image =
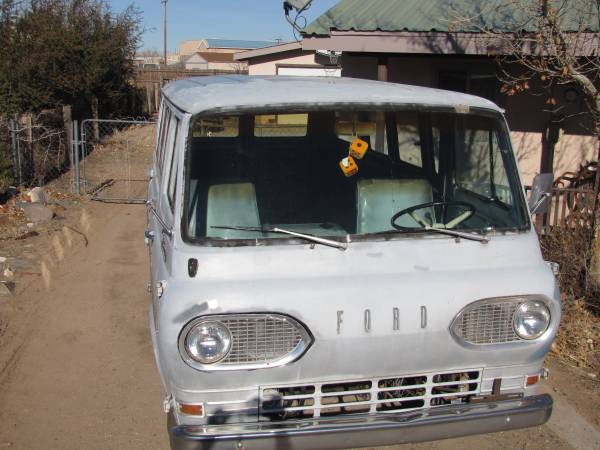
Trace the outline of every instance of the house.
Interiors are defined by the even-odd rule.
[[[583,162],[596,159],[599,144],[582,122],[583,98],[573,86],[558,86],[553,94],[559,103],[561,114],[558,118],[549,111],[544,98],[525,94],[509,96],[502,92],[498,77],[498,66],[494,54],[494,42],[489,33],[509,33],[514,30],[517,12],[504,9],[500,0],[380,0],[341,0],[304,29],[300,49],[293,50],[304,54],[322,49],[343,52],[340,61],[342,76],[366,78],[454,90],[487,97],[505,109],[522,175],[528,185],[536,173],[554,170],[555,176],[576,168]],[[477,18],[477,23],[460,19],[465,17]]]
[[[241,52],[233,54],[234,60],[247,64],[249,75],[285,75],[308,76],[341,76],[341,67],[337,64],[337,60],[331,58],[329,55],[312,50],[303,50],[300,42],[289,42]]]
[[[244,72],[245,73],[247,68],[245,63],[236,61],[233,59],[234,53],[221,53],[197,52],[183,58],[176,66],[188,70],[220,70]]]
[[[181,42],[179,48],[179,53],[182,58],[186,57],[198,52],[203,53],[236,53],[241,51],[261,48],[271,46],[276,44],[277,42],[252,40],[238,40],[228,39],[206,38],[208,39],[194,40],[190,40]]]

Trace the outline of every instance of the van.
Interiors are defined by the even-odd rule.
[[[150,248],[152,301],[148,316],[156,360],[166,393],[164,404],[172,449],[329,449],[365,447],[431,440],[535,426],[545,423],[551,414],[552,397],[538,392],[539,380],[547,374],[542,364],[556,334],[561,314],[560,296],[552,269],[542,256],[502,110],[484,98],[428,88],[346,78],[226,76],[193,78],[172,82],[163,89],[156,150],[150,171],[147,241]]]

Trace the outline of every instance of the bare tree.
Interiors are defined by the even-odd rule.
[[[495,57],[499,64],[499,76],[504,94],[511,95],[526,91],[531,94],[547,96],[546,104],[549,111],[558,115],[563,107],[554,95],[557,86],[575,88],[584,100],[587,110],[582,113],[588,116],[590,132],[600,138],[600,0],[500,0],[491,2],[473,1],[464,6],[464,2],[453,4],[449,10],[448,29],[468,30],[483,36],[484,45],[489,55]]]

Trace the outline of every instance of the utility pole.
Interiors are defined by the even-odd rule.
[[[163,5],[163,63],[166,68],[167,65],[167,4],[168,0],[160,0]]]

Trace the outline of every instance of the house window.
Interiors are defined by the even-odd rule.
[[[498,82],[496,76],[492,74],[471,74],[464,72],[444,72],[439,72],[439,88],[454,91],[470,94],[486,98],[497,103]]]

